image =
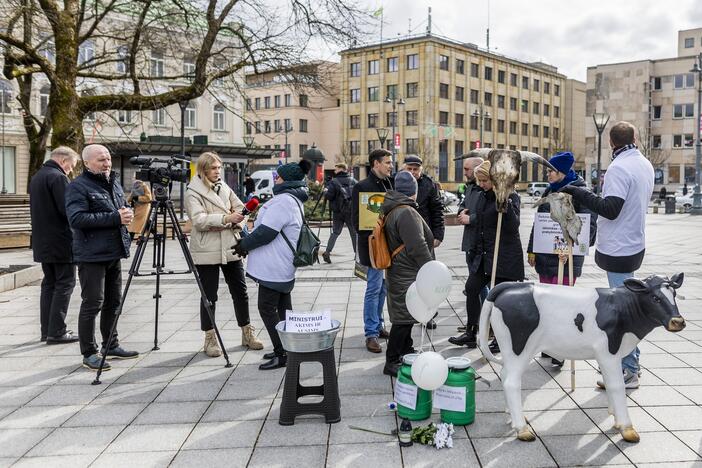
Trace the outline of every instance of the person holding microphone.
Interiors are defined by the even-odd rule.
[[[197,158],[196,173],[188,186],[185,199],[185,209],[192,223],[190,250],[206,295],[202,300],[200,306],[201,329],[205,332],[204,353],[210,357],[217,357],[222,354],[218,343],[213,324],[203,302],[208,299],[212,305],[213,319],[216,305],[220,269],[222,272],[232,297],[237,322],[242,331],[242,345],[255,350],[263,350],[263,344],[256,336],[254,327],[250,322],[249,305],[244,266],[241,258],[232,250],[239,241],[244,224],[244,204],[221,179],[222,160],[215,152],[204,152]]]

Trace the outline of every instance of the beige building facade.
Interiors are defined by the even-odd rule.
[[[662,59],[599,65],[588,68],[587,75],[586,134],[586,157],[589,173],[595,178],[597,159],[597,132],[591,115],[596,112],[603,112],[610,116],[607,128],[621,120],[631,122],[637,129],[637,144],[644,155],[648,157],[655,169],[657,189],[665,185],[669,191],[679,190],[686,182],[690,188],[694,182],[695,142],[697,107],[696,87],[697,76],[690,72],[696,59],[695,55],[702,51],[702,28],[678,32],[678,57]],[[604,171],[609,164],[611,153],[607,136],[608,128],[603,133],[601,164]]]
[[[306,70],[300,71],[300,76],[279,70],[246,75],[245,98],[245,134],[253,139],[253,143],[259,148],[279,150],[278,155],[268,160],[257,160],[253,169],[266,167],[274,167],[281,162],[298,161],[306,151],[314,145],[325,155],[324,169],[330,170],[339,158],[341,150],[339,92],[339,64],[328,62],[315,62],[302,65]],[[309,75],[309,83],[305,83],[300,77]]]
[[[397,161],[399,165],[407,154],[416,154],[424,159],[425,170],[451,190],[462,181],[462,162],[452,160],[477,146],[529,150],[546,156],[566,148],[564,143],[573,139],[566,134],[567,79],[552,66],[541,63],[526,63],[480,49],[475,46],[428,34],[345,50],[341,52],[341,119],[343,143],[356,165],[365,166],[369,150],[380,146],[378,129],[388,129],[387,148],[393,147],[392,128],[394,124]],[[542,179],[543,175],[538,168],[524,165],[522,181]],[[578,118],[571,118],[570,122],[577,123]]]

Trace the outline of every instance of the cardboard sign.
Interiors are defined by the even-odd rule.
[[[383,192],[359,192],[359,230],[364,231],[371,231],[375,228],[379,216],[381,212],[381,207],[384,201],[385,193]]]
[[[326,310],[319,312],[298,312],[287,310],[286,313],[286,322],[285,331],[289,332],[304,333],[314,332],[328,330],[332,329],[331,318],[331,314],[330,310]]]
[[[534,224],[533,253],[552,254],[567,253],[568,246],[563,234],[562,230],[559,224],[551,219],[549,213],[536,213]],[[581,256],[589,255],[590,224],[590,214],[576,214],[582,220],[582,228],[576,244],[573,247],[573,255]]]
[[[436,408],[451,411],[462,412],[466,411],[466,387],[456,387],[444,385],[434,391],[433,396],[433,407]]]
[[[403,383],[396,380],[395,383],[395,387],[394,398],[396,403],[412,410],[416,410],[416,405],[418,392],[418,388],[414,385]]]

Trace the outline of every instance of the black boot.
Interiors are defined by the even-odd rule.
[[[277,355],[271,359],[263,364],[259,365],[259,370],[271,370],[279,368],[285,367],[287,362],[287,355]]]
[[[456,337],[450,337],[448,340],[450,343],[459,346],[465,346],[471,349],[477,348],[477,327],[474,326],[469,328],[466,332]]]
[[[399,370],[402,364],[400,361],[395,361],[393,362],[386,362],[384,366],[383,373],[384,374],[393,377],[397,377],[399,372]]]

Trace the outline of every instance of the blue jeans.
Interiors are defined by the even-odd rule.
[[[364,300],[364,306],[363,313],[365,337],[378,337],[383,325],[383,311],[386,293],[385,286],[384,275],[383,271],[368,267],[367,283]]]
[[[639,369],[639,363],[640,351],[637,346],[631,353],[622,359],[622,367],[624,370],[628,370],[633,373],[638,373]],[[608,281],[611,288],[622,286],[624,283],[625,279],[633,277],[635,273],[621,273],[607,272]]]

